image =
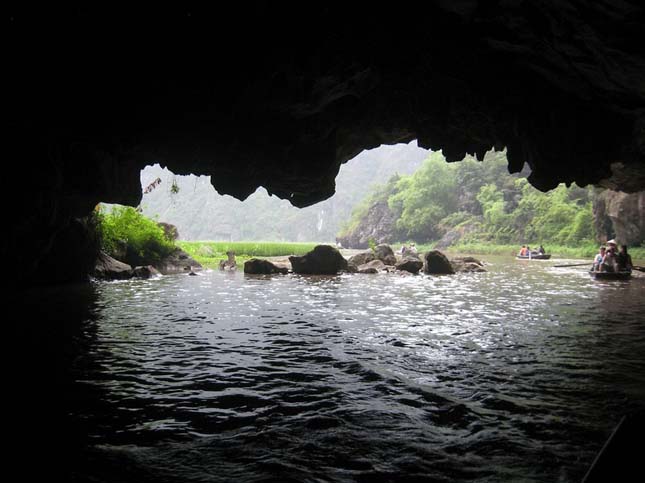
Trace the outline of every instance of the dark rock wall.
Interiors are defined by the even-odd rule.
[[[337,5],[272,3],[222,4],[207,10],[170,7],[147,9],[109,7],[11,9],[6,30],[8,54],[4,57],[9,179],[26,181],[6,188],[2,199],[13,208],[2,253],[30,250],[30,255],[17,257],[19,264],[54,256],[51,249],[60,227],[89,212],[98,201],[137,204],[141,196],[139,169],[157,161],[177,174],[211,174],[216,190],[243,199],[260,186],[300,207],[331,197],[339,166],[366,148],[416,139],[423,148],[441,149],[450,161],[460,160],[468,152],[482,157],[489,148],[507,148],[510,170],[517,173],[527,162],[531,169],[530,182],[544,191],[562,182],[592,183],[631,192],[645,188],[645,53],[642,40],[645,11],[639,1],[559,2],[444,0],[396,9],[361,3]]]

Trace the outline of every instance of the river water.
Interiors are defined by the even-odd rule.
[[[259,276],[210,271],[195,277],[180,275],[147,280],[104,283],[29,299],[33,309],[48,313],[49,324],[26,324],[39,367],[26,366],[25,371],[39,371],[38,397],[24,373],[16,391],[29,395],[30,405],[16,404],[31,416],[29,441],[57,448],[71,481],[115,482],[290,481],[483,481],[564,482],[580,480],[622,415],[645,408],[645,279],[610,282],[592,281],[584,268],[553,268],[563,260],[520,261],[486,256],[488,272],[437,277],[423,275]],[[43,408],[54,408],[61,427],[47,431]]]

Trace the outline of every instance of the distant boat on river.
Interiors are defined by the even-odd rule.
[[[516,255],[517,260],[518,259],[533,260],[547,260],[551,258],[551,254],[531,254],[530,256],[526,255]]]

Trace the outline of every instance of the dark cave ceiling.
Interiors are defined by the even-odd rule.
[[[599,185],[629,192],[645,189],[645,9],[637,1],[444,1],[395,8],[363,3],[219,3],[207,9],[119,7],[13,9],[6,21],[9,50],[4,60],[9,128],[9,174],[29,178],[29,192],[10,195],[18,198],[13,245],[44,223],[57,227],[71,217],[87,214],[98,201],[137,205],[141,196],[139,170],[156,161],[179,174],[209,174],[217,191],[243,199],[260,186],[300,207],[331,197],[339,167],[364,149],[417,139],[420,146],[442,151],[450,162],[472,153],[480,157],[489,149],[507,149],[510,171],[517,172],[527,163],[531,169],[530,183],[545,191],[562,182]]]

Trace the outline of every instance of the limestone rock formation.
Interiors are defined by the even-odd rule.
[[[303,274],[318,274],[323,275],[336,274],[341,271],[347,270],[348,266],[348,262],[337,249],[329,245],[317,245],[314,249],[303,256],[290,256],[289,258],[294,273]]]
[[[396,220],[396,216],[389,208],[386,201],[378,201],[371,206],[366,216],[356,228],[346,235],[338,238],[344,247],[360,249],[364,249],[369,247],[370,239],[378,243],[390,243],[395,241],[394,239]]]
[[[605,190],[597,196],[593,207],[597,233],[603,242],[615,237],[619,244],[634,245],[639,245],[645,242],[645,191],[630,194],[609,190]]]

